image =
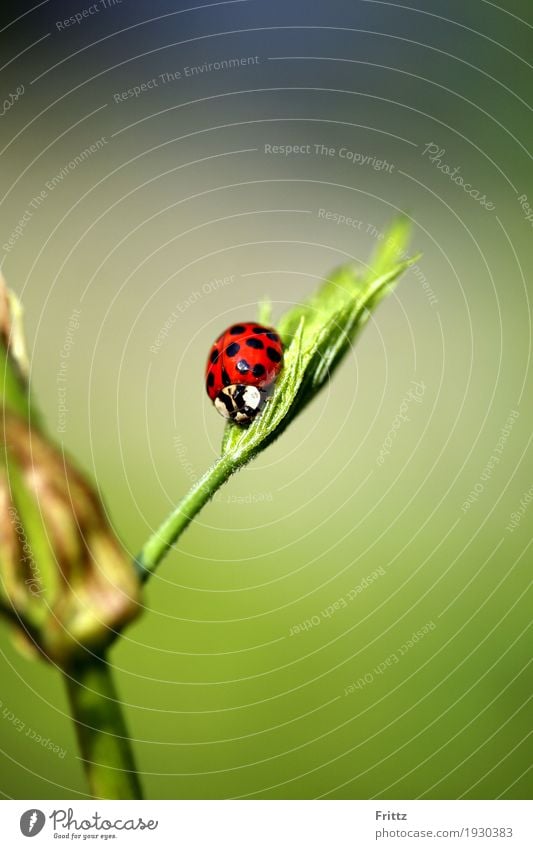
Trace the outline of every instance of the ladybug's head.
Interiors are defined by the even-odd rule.
[[[225,387],[219,392],[214,401],[215,407],[222,416],[235,422],[242,425],[248,424],[255,418],[261,407],[265,393],[255,386],[251,385],[238,384],[234,384]]]

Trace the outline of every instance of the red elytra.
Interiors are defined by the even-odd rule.
[[[248,385],[263,389],[271,385],[281,370],[283,363],[283,347],[279,336],[275,329],[255,322],[242,322],[229,327],[217,338],[210,351],[206,367],[206,391],[213,402],[221,390],[230,385]]]

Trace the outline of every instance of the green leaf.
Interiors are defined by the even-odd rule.
[[[370,312],[386,294],[391,291],[399,277],[417,258],[391,262],[392,258],[404,253],[409,235],[408,223],[402,218],[395,223],[380,246],[368,270],[364,272],[352,263],[336,269],[309,300],[292,308],[281,319],[277,328],[286,346],[283,371],[262,414],[246,429],[230,422],[226,427],[222,443],[222,453],[237,452],[252,456],[265,444],[271,443],[327,382],[352,345],[357,334],[369,318]]]
[[[30,411],[28,388],[26,384],[22,379],[13,361],[9,355],[5,347],[0,343],[0,404],[10,411],[27,418],[29,417]]]

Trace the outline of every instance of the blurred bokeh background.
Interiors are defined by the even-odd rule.
[[[240,0],[214,3],[52,2],[2,11],[0,245],[2,271],[25,305],[34,390],[54,436],[97,481],[115,528],[132,555],[218,452],[223,424],[205,395],[202,368],[211,341],[230,322],[256,317],[257,301],[270,297],[275,319],[342,261],[367,261],[393,216],[403,210],[413,221],[412,250],[424,255],[375,314],[335,379],[277,443],[229,483],[191,526],[145,590],[145,613],[114,648],[112,659],[148,798],[525,798],[530,790],[526,738],[531,726],[527,594],[531,562],[531,315],[527,279],[532,257],[531,80],[532,8],[526,0],[398,4],[376,0]],[[84,798],[87,793],[60,675],[17,654],[0,624],[0,793],[13,798]]]

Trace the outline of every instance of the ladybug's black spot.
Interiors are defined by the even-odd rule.
[[[270,340],[275,342],[279,342],[279,337],[276,333],[272,332],[267,332],[267,336]]]
[[[236,342],[234,342],[229,345],[226,349],[226,355],[230,357],[234,356],[238,353],[240,349],[240,345]]]
[[[210,354],[210,359],[211,363],[216,364],[218,360],[219,354],[219,352],[217,348],[213,348]]]
[[[267,354],[270,360],[275,363],[279,363],[281,360],[281,354],[275,349],[271,347],[267,347]]]
[[[253,366],[253,375],[258,378],[264,376],[265,372],[265,367],[261,364],[259,363]]]
[[[231,381],[225,369],[223,367],[222,372],[222,381],[224,386],[227,386],[231,384]]]
[[[215,380],[215,378],[213,372],[210,372],[207,378],[207,385],[209,388],[213,387]]]
[[[245,359],[242,359],[237,362],[236,367],[239,372],[243,374],[248,373],[250,369],[250,365],[249,364]]]
[[[253,337],[246,340],[246,345],[251,348],[258,349],[263,349],[264,345],[262,341],[254,337]]]
[[[266,329],[260,326],[256,326],[254,327],[253,328],[253,333],[258,334],[264,334]]]
[[[237,335],[242,333],[245,331],[245,327],[242,325],[235,325],[230,328],[230,331],[229,331],[231,335]]]

